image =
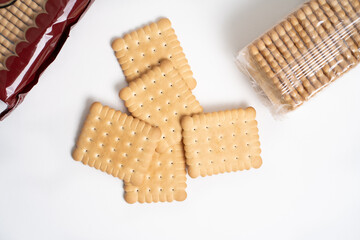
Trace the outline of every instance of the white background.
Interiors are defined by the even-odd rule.
[[[0,123],[0,240],[26,239],[221,239],[360,239],[360,67],[357,67],[302,107],[282,120],[275,120],[251,87],[248,79],[239,72],[233,60],[236,52],[284,17],[303,1],[299,0],[223,0],[141,1],[97,0],[73,30],[70,37],[56,60],[46,71],[22,104],[6,119]],[[99,101],[116,109],[125,110],[123,103],[118,97],[118,91],[127,84],[110,46],[112,39],[160,17],[170,18],[199,85],[193,92],[207,112],[250,106],[256,107],[262,150],[263,165],[260,169],[195,179],[188,179],[188,198],[183,202],[128,205],[123,198],[123,183],[118,179],[72,160],[71,153],[90,104],[94,101]]]

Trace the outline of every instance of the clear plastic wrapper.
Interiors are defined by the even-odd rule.
[[[0,121],[4,118],[21,103],[26,95],[38,81],[41,74],[46,68],[56,57],[61,48],[68,36],[72,26],[76,23],[92,2],[94,0],[0,0]]]
[[[332,82],[357,65],[360,59],[360,0],[312,0],[303,5],[266,33],[239,52],[236,60],[240,69],[252,80],[254,86],[265,99],[269,100],[272,109],[275,114],[281,114],[294,110]]]

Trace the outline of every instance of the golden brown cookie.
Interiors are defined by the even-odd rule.
[[[187,195],[185,190],[186,186],[186,176],[185,159],[182,142],[180,143],[168,148],[163,154],[155,153],[149,168],[146,174],[144,183],[141,185],[136,185],[126,182],[125,183],[125,200],[129,203],[139,202],[141,203],[148,202],[146,203],[155,202],[172,202],[173,200],[182,201],[186,199]]]
[[[259,168],[262,164],[262,160],[260,156],[261,151],[258,132],[255,109],[250,107],[246,109],[239,109],[210,113],[196,114],[191,117],[187,116],[182,119],[181,123],[183,130],[183,140],[185,152],[186,162],[188,166],[188,172],[191,177],[195,178],[199,176],[209,176],[215,174],[254,168]]]
[[[183,78],[190,89],[194,89],[197,85],[192,72],[179,41],[178,40],[174,30],[169,19],[164,18],[156,22],[139,29],[126,35],[122,38],[118,38],[113,42],[112,47],[124,73],[127,81],[129,82],[137,78],[142,74],[153,66],[159,64],[161,60],[166,59],[171,60],[174,66]]]
[[[156,150],[161,153],[169,147],[182,141],[180,119],[184,116],[202,112],[202,108],[192,93],[189,89],[179,73],[174,67],[171,61],[167,60],[163,60],[160,65],[155,67],[147,72],[137,79],[129,83],[129,86],[120,91],[120,98],[125,101],[125,104],[129,111],[134,116],[160,128],[162,133],[162,138]]]
[[[161,135],[160,129],[154,127],[140,120],[121,112],[102,105],[99,103],[95,103],[91,106],[89,114],[85,122],[73,153],[74,160],[78,161],[124,180],[138,185],[143,183],[144,177],[150,165],[152,158]]]

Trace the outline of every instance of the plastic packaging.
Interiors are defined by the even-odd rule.
[[[68,36],[71,28],[79,19],[92,2],[91,0],[3,0],[0,3],[0,120],[4,119],[14,108],[22,102],[25,96],[38,81],[39,77],[49,64],[54,60]]]
[[[294,110],[353,67],[357,65],[360,59],[360,0],[313,0],[306,3],[288,17],[252,43],[240,51],[236,60],[240,68],[252,81],[255,88],[268,100],[274,113],[281,114]]]

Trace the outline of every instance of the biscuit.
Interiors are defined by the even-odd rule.
[[[31,28],[36,27],[36,17],[40,14],[46,12],[45,7],[47,0],[40,0],[36,1],[32,0],[20,0],[12,2],[11,5],[1,8],[0,9],[0,33],[1,31],[0,40],[0,70],[7,69],[6,64],[6,60],[11,56],[17,56],[16,49],[17,44],[21,42],[26,41],[26,34],[27,30]]]
[[[294,29],[301,32],[299,36],[299,41],[302,35],[303,39],[303,43],[300,43],[298,48],[296,48],[292,40],[294,38],[298,38],[296,34],[291,37],[282,26],[278,26],[278,30],[279,28],[282,33],[282,37],[286,43],[295,59],[298,59],[298,64],[302,67],[304,71],[303,76],[307,78],[315,89],[316,90],[320,88],[325,84],[329,82],[329,80],[326,76],[323,71],[324,66],[329,67],[328,63],[329,59],[326,59],[324,52],[326,53],[327,49],[325,51],[322,45],[322,41],[317,32],[306,16],[301,9],[296,12],[299,21],[294,22],[290,18],[290,23],[302,25],[300,26],[292,25],[295,27],[288,30],[291,32]],[[304,46],[312,50],[308,51]],[[313,73],[315,74],[308,74]]]
[[[314,15],[318,21],[317,25],[319,25],[320,32],[319,33],[326,45],[328,45],[330,58],[333,56],[338,56],[341,60],[341,55],[343,58],[348,65],[352,64],[356,64],[356,60],[345,44],[342,39],[343,37],[344,31],[338,32],[332,25],[329,19],[325,14],[316,1],[310,1],[309,5]],[[338,69],[339,66],[335,65],[331,67],[335,75],[330,78],[332,80],[336,78],[336,74],[340,74],[342,71]],[[308,11],[305,5],[304,11],[306,14],[309,10]],[[330,59],[330,67],[332,62],[333,59]],[[342,68],[346,68],[346,66],[341,65]],[[326,33],[323,33],[322,29],[325,30]],[[329,71],[324,69],[325,73]],[[343,63],[342,59],[339,63]]]
[[[351,6],[355,13],[359,16],[360,14],[360,2],[357,0],[349,0],[349,2]]]
[[[298,91],[293,87],[295,87],[293,83],[292,79],[294,79],[294,73],[290,72],[292,71],[285,66],[287,66],[287,62],[286,61],[279,52],[277,48],[270,37],[268,35],[264,35],[262,39],[259,39],[258,44],[257,44],[259,48],[263,55],[270,64],[270,66],[274,69],[281,80],[285,85],[287,90],[289,91],[289,93],[294,100],[296,104],[302,100],[302,96],[300,96]],[[273,52],[273,54],[270,53]]]
[[[257,79],[257,83],[259,86],[265,93],[270,102],[275,105],[286,106],[286,109],[292,109],[296,107],[296,104],[290,95],[290,91],[286,85],[280,80],[279,75],[269,64],[255,44],[251,44],[246,51],[248,51],[249,57],[248,62],[251,67],[247,68],[245,66],[244,71],[249,73],[253,78]],[[243,55],[246,56],[247,52]],[[241,63],[239,67],[242,67]]]
[[[183,117],[181,123],[183,130],[183,139],[186,161],[189,175],[193,178],[221,173],[241,170],[253,168],[259,168],[262,164],[262,160],[260,156],[261,151],[260,146],[257,124],[255,119],[256,113],[254,108],[250,107],[246,109],[239,109],[210,113],[206,113]]]
[[[347,30],[347,26],[344,27],[343,23],[339,20],[338,16],[334,12],[328,4],[327,1],[319,0],[317,2],[322,10],[324,14],[329,20],[334,28],[335,28],[337,36],[336,37],[337,41],[342,42],[343,45],[343,49],[349,48],[350,49],[352,53],[357,53],[358,49],[353,39],[350,37],[351,35]],[[345,43],[343,43],[344,40]]]
[[[299,21],[297,17],[294,16],[298,13],[293,14],[295,15],[289,17],[289,21],[292,25],[293,28],[297,33],[303,42],[306,47],[307,54],[302,56],[305,57],[305,64],[298,66],[304,69],[303,70],[302,79],[308,79],[305,81],[303,81],[303,85],[308,92],[310,96],[318,90],[321,86],[320,81],[316,78],[315,73],[312,69],[317,67],[316,63],[316,59],[321,56],[311,38],[306,31]]]
[[[342,0],[340,1],[328,1],[329,5],[337,16],[340,23],[343,27],[345,34],[344,38],[347,42],[349,45],[349,39],[353,40],[351,41],[353,45],[352,49],[354,49],[353,53],[356,58],[359,59],[359,54],[360,40],[359,31],[356,27],[358,19],[356,18],[354,22],[353,20],[349,18],[348,14],[352,12],[347,13],[343,10],[343,6],[346,6],[346,2],[350,8],[346,9],[351,10],[353,9],[349,6],[349,2],[346,0]]]
[[[171,61],[167,60],[163,60],[160,65],[155,67],[147,72],[137,79],[129,83],[129,86],[122,89],[119,94],[120,98],[125,101],[125,104],[129,111],[134,116],[160,128],[162,133],[162,138],[156,150],[161,153],[174,144],[181,142],[181,130],[180,119],[184,116],[202,112],[202,108],[184,81],[179,73],[174,67]]]
[[[360,57],[360,26],[357,21],[359,17],[360,5],[359,0],[312,0],[306,3],[244,49],[240,51],[237,60],[242,71],[256,82],[256,89],[262,88],[260,93],[270,99],[276,112],[283,113],[283,109],[293,110],[312,97],[330,83],[358,64]]]
[[[182,201],[186,199],[187,195],[185,190],[186,186],[186,176],[185,159],[182,142],[169,148],[163,153],[156,153],[153,155],[153,159],[146,174],[144,183],[141,185],[134,185],[125,181],[125,200],[129,203],[139,202],[141,203],[148,202],[146,203],[155,202],[172,202],[173,200]]]
[[[196,83],[189,65],[179,41],[178,40],[174,30],[171,26],[170,19],[164,18],[156,22],[139,29],[126,35],[122,38],[118,38],[113,42],[112,47],[124,73],[127,81],[129,82],[137,78],[142,74],[153,66],[159,64],[161,60],[168,59],[172,61],[174,66],[183,78],[190,89],[194,89],[196,87]]]
[[[78,161],[124,180],[138,185],[142,183],[145,175],[150,165],[157,144],[160,139],[161,133],[160,129],[154,127],[140,120],[121,112],[102,105],[99,103],[95,103],[91,106],[89,114],[85,122],[73,153],[74,160]]]
[[[296,64],[296,62],[291,55],[282,41],[277,32],[271,31],[263,36],[264,46],[271,50],[272,54],[280,67],[277,71],[278,73],[285,72],[281,76],[282,80],[291,91],[292,95],[298,105],[308,95],[303,86],[301,81],[299,81],[298,77],[301,73],[300,68],[294,68],[294,64]]]
[[[359,35],[360,29],[359,23],[359,19],[355,11],[356,11],[352,6],[349,1],[343,0],[345,1],[340,1],[339,3],[342,7],[347,15],[348,15],[351,22],[350,25],[354,28],[356,28],[354,32],[355,33],[358,35]],[[357,57],[358,61],[360,57],[359,55],[360,55],[359,51],[358,51],[353,54]],[[358,13],[360,13],[359,11]],[[358,3],[359,5],[359,2]]]
[[[307,39],[311,40],[309,36],[311,36],[314,42],[315,46],[314,51],[309,52],[305,43],[301,43],[302,39],[298,35],[296,32],[294,32],[290,22],[286,22],[285,27],[291,39],[299,45],[298,49],[300,53],[304,58],[305,62],[309,63],[309,67],[311,68],[310,72],[316,72],[316,76],[318,76],[321,83],[326,85],[330,80],[335,78],[337,73],[341,71],[341,67],[337,63],[334,57],[337,53],[336,58],[340,59],[339,63],[342,64],[344,59],[342,58],[341,54],[339,55],[336,47],[323,28],[322,25],[316,17],[310,7],[304,4],[303,11],[299,11],[298,15],[300,22],[302,22],[306,30],[310,33]]]

